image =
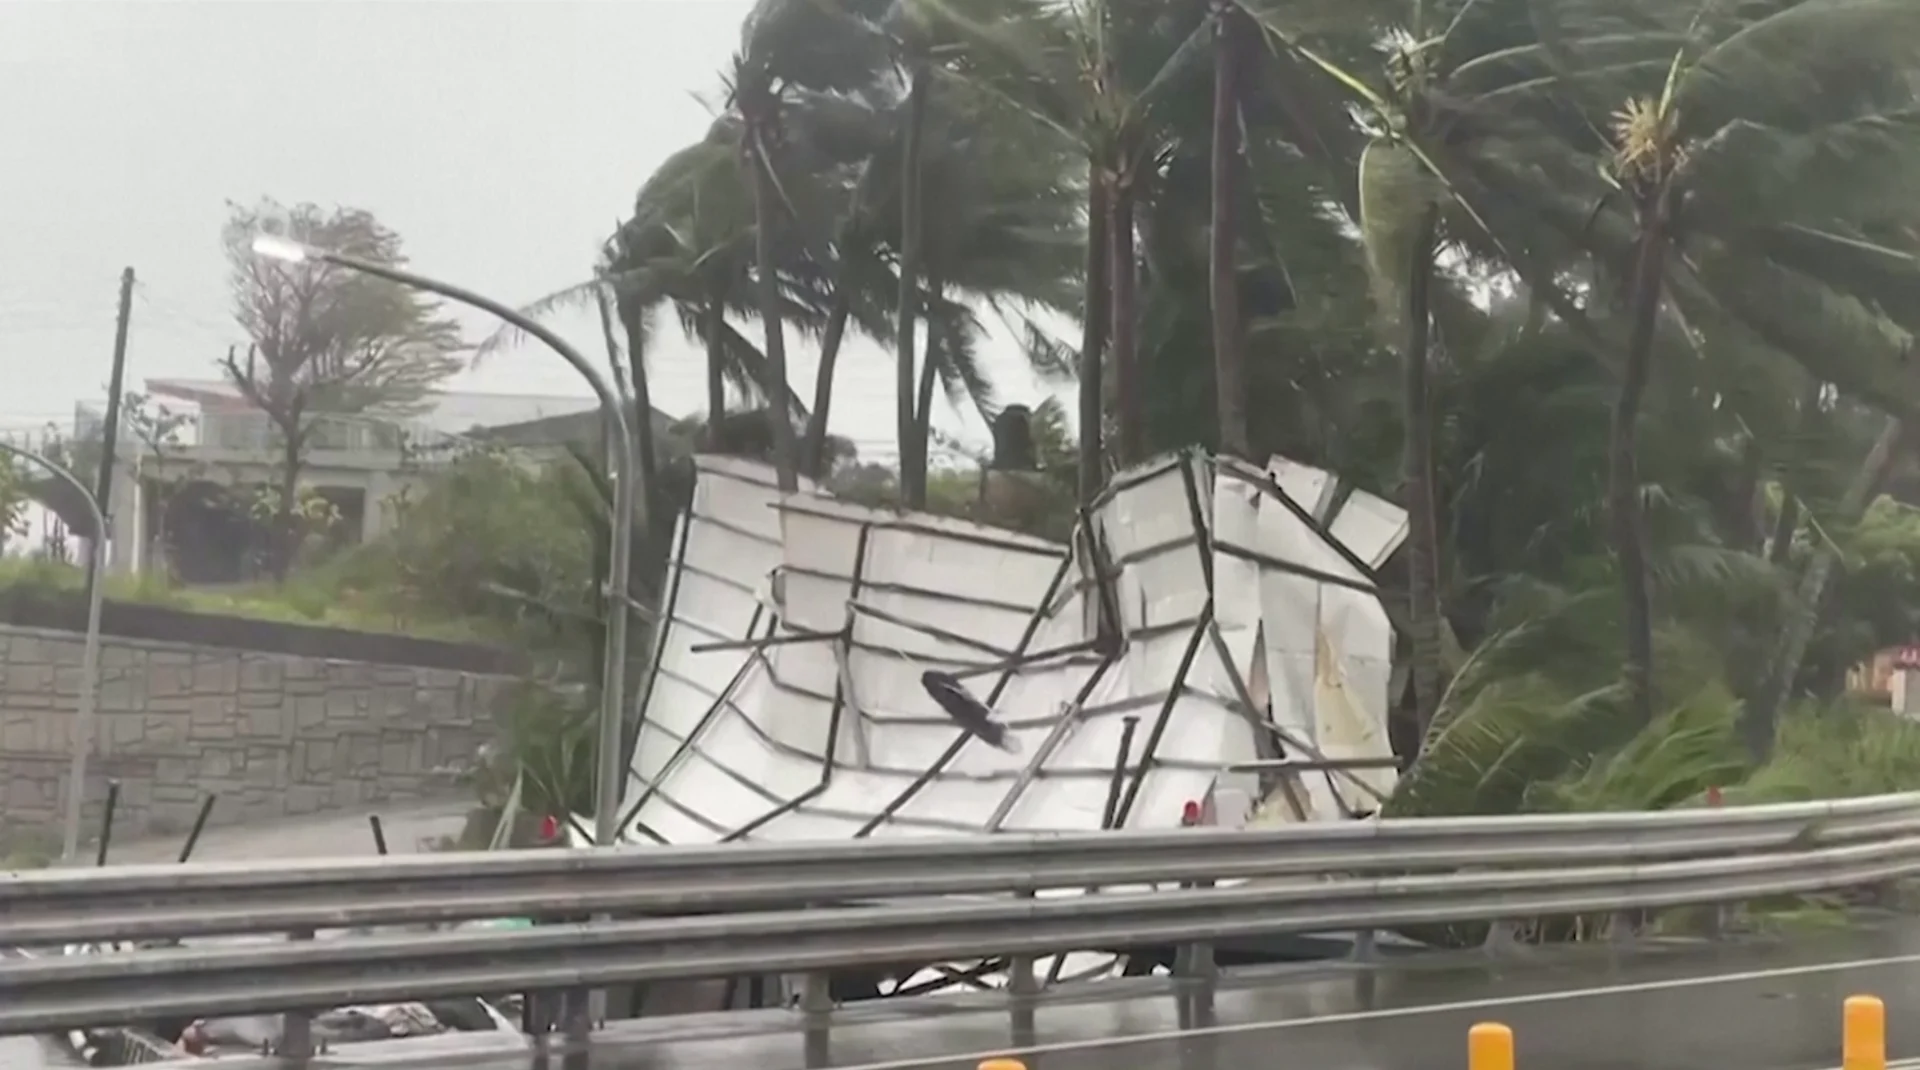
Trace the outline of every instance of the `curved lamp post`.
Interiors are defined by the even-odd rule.
[[[385,265],[367,262],[272,235],[258,235],[251,244],[254,254],[291,263],[316,260],[435,294],[493,314],[541,341],[561,356],[589,383],[614,431],[615,503],[610,565],[606,597],[608,618],[599,730],[594,843],[599,846],[614,846],[618,832],[628,619],[628,599],[634,495],[632,466],[633,434],[622,405],[605,380],[585,357],[546,327],[496,301],[454,285]]]
[[[95,731],[97,694],[99,679],[99,632],[103,598],[108,531],[106,519],[93,492],[65,468],[39,454],[0,441],[0,452],[40,467],[73,490],[86,503],[95,525],[95,537],[90,540],[91,578],[87,591],[88,605],[82,664],[82,678],[76,721],[71,730],[71,754],[61,859],[70,864],[77,855],[87,760]]]

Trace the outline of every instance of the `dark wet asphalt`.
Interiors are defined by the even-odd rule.
[[[1162,992],[1100,1002],[1047,999],[1034,1010],[1030,1032],[1002,1003],[962,1005],[937,999],[837,1011],[823,1054],[816,1035],[811,1052],[798,1012],[761,1012],[626,1024],[596,1044],[587,1061],[481,1058],[391,1064],[414,1070],[456,1065],[466,1070],[529,1070],[570,1065],[596,1070],[798,1070],[810,1066],[967,1068],[989,1055],[1016,1054],[1033,1070],[1215,1070],[1295,1066],[1324,1070],[1458,1070],[1465,1065],[1465,1032],[1475,1021],[1503,1021],[1516,1031],[1520,1070],[1819,1070],[1839,1064],[1840,1003],[1848,994],[1876,994],[1888,1002],[1891,1057],[1920,1058],[1920,922],[1766,942],[1546,953],[1520,950],[1495,961],[1478,956],[1378,969],[1322,968],[1222,984],[1211,1010]]]

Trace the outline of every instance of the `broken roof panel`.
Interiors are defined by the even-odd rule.
[[[625,806],[625,839],[680,843],[1172,826],[1230,770],[1258,769],[1263,788],[1284,787],[1294,820],[1325,820],[1365,808],[1393,782],[1384,728],[1390,631],[1371,585],[1371,571],[1405,536],[1404,516],[1379,498],[1344,491],[1324,472],[1280,460],[1264,470],[1187,451],[1121,473],[1094,507],[1079,550],[951,519],[867,509],[804,491],[782,497],[760,464],[701,457],[693,507],[683,519],[656,668],[647,687]],[[920,684],[928,670],[952,674],[1006,732],[1000,747],[961,727]],[[1103,598],[1119,620],[1117,643],[1101,654],[1091,607]],[[1109,578],[1104,593],[1086,578],[1098,574]]]

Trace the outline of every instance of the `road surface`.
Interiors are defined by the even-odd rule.
[[[390,852],[409,853],[419,849],[421,841],[459,834],[472,801],[455,801],[398,803],[369,810],[286,819],[262,823],[206,829],[195,847],[193,861],[240,861],[262,859],[322,858],[375,854],[368,816],[376,813],[381,819]],[[109,863],[150,863],[175,861],[185,839],[184,835],[111,844]]]
[[[1920,1055],[1920,922],[1787,941],[1640,950],[1618,957],[1590,948],[1575,953],[1521,952],[1496,962],[1470,957],[1366,971],[1325,967],[1273,976],[1218,993],[1211,1022],[1187,1023],[1177,1000],[1163,993],[1097,1002],[1048,1001],[1038,1006],[1031,1035],[1017,1036],[1005,1006],[936,1000],[839,1010],[824,1053],[809,1053],[797,1013],[781,1011],[627,1023],[596,1044],[586,1065],[594,1070],[791,1070],[828,1065],[846,1070],[970,1070],[985,1057],[1012,1053],[1034,1070],[1254,1070],[1267,1067],[1306,1067],[1315,1070],[1461,1070],[1467,1029],[1476,1021],[1502,1021],[1517,1032],[1519,1070],[1822,1070],[1839,1065],[1840,1001],[1865,992],[1887,1000],[1892,1057]],[[456,1059],[461,1070],[535,1070],[535,1059]],[[415,1070],[452,1063],[382,1062]]]
[[[193,855],[194,861],[228,861],[333,857],[375,853],[367,814],[380,815],[390,852],[409,853],[420,849],[421,843],[457,834],[463,826],[470,801],[397,804],[369,811],[315,816],[259,824],[212,828],[204,832]],[[52,1042],[34,1038],[0,1037],[0,1070],[30,1070],[85,1065],[70,1058]],[[122,864],[173,862],[177,857],[185,836],[129,841],[111,845],[109,862]]]

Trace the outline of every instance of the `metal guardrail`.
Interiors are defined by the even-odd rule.
[[[1145,832],[576,851],[480,852],[301,863],[175,865],[44,871],[0,878],[0,946],[89,943],[522,917],[565,920],[600,913],[687,914],[943,896],[1094,888],[1121,889],[1198,880],[1233,881],[1340,873],[1412,873],[1476,867],[1560,867],[1700,858],[1891,839],[1920,833],[1920,793],[1800,804],[1666,812],[1389,820],[1255,830],[1197,829]]]
[[[293,1011],[357,1002],[516,990],[578,989],[603,984],[930,963],[1075,950],[1207,945],[1240,937],[1637,910],[1869,885],[1920,872],[1920,794],[1814,804],[1642,814],[1398,821],[1306,828],[700,848],[440,856],[256,869],[228,866],[187,866],[23,875],[0,881],[0,940],[93,939],[327,927],[510,914],[559,917],[598,913],[675,915],[516,930],[354,935],[331,940],[109,952],[0,962],[0,1034],[167,1017]],[[1114,891],[1112,887],[1243,879],[1233,887]],[[1099,895],[1033,896],[1038,890],[1107,885]],[[1017,893],[1003,898],[951,898],[958,891]],[[866,899],[879,905],[804,908]]]
[[[1065,898],[906,905],[570,925],[527,930],[372,936],[328,941],[57,956],[0,965],[0,1033],[40,1031],[82,1024],[187,1015],[245,1014],[362,1002],[511,990],[565,989],[604,984],[931,962],[992,955],[1207,942],[1239,936],[1653,908],[1876,883],[1920,869],[1920,835],[1892,841],[1783,854],[1549,871],[1518,871],[1287,882],[1224,888]]]

